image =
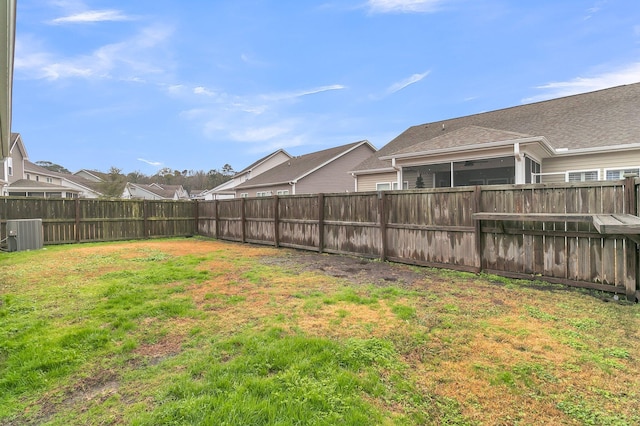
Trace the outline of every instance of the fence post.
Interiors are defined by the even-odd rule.
[[[200,230],[199,223],[199,202],[196,198],[194,201],[194,219],[195,223],[194,224],[193,235],[199,235],[199,228]]]
[[[149,238],[148,221],[148,202],[147,200],[143,200],[142,208],[143,212],[143,238],[145,239]]]
[[[378,191],[378,211],[380,230],[381,239],[380,256],[380,260],[384,262],[387,258],[388,253],[386,236],[387,232],[387,217],[386,213],[387,209],[386,196],[382,191]]]
[[[75,202],[75,241],[79,243],[81,239],[80,236],[80,199],[76,197]]]
[[[317,198],[318,206],[318,252],[321,253],[323,252],[324,244],[324,194],[320,193]]]
[[[279,239],[280,241],[279,234],[279,199],[278,195],[274,195],[274,244],[277,249],[279,246]]]
[[[214,238],[219,239],[219,228],[220,230],[219,223],[219,214],[218,207],[219,201],[215,198],[213,201],[214,205],[214,209],[213,207],[214,213]]]
[[[625,244],[626,248],[625,253],[626,258],[625,263],[626,274],[625,279],[625,289],[627,300],[632,301],[636,300],[638,264],[638,248],[635,242],[629,238],[625,238]],[[624,213],[633,215],[637,215],[637,197],[635,181],[635,176],[625,177],[624,186]]]
[[[475,234],[475,254],[478,272],[482,272],[482,241],[481,220],[474,220]],[[482,192],[481,187],[477,185],[474,190],[474,213],[482,212]]]
[[[246,242],[246,233],[245,229],[246,223],[246,214],[245,210],[246,202],[246,198],[241,198],[241,242],[244,243]]]

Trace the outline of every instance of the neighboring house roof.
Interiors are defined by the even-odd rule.
[[[202,195],[205,196],[212,193],[227,194],[235,194],[234,188],[239,185],[239,182],[242,183],[242,176],[249,174],[258,167],[279,154],[283,154],[291,159],[293,157],[283,149],[279,149],[264,157],[263,157],[246,167],[242,170],[233,175],[231,179],[215,187],[204,192]]]
[[[164,199],[187,198],[187,194],[182,185],[168,185],[155,183],[149,184],[141,184],[127,183],[126,187],[140,190],[154,195]]]
[[[499,132],[511,132],[527,137],[543,138],[550,148],[567,153],[585,151],[609,150],[614,146],[640,146],[640,121],[638,114],[640,110],[640,83],[636,83],[597,91],[502,109],[456,118],[442,120],[410,127],[354,169],[357,173],[390,168],[390,162],[383,159],[400,154],[461,146],[466,143],[464,137],[470,136],[469,145],[482,141],[487,142],[490,136],[504,137],[508,134]],[[465,128],[467,129],[450,136],[445,136]]]
[[[14,151],[14,149],[19,149],[21,152],[23,158],[26,159],[28,158],[27,152],[23,141],[22,140],[20,133],[11,133],[10,148],[10,153]]]
[[[97,182],[103,182],[109,180],[109,175],[110,174],[94,170],[82,169],[74,173],[74,175],[82,177]]]
[[[25,160],[24,165],[25,163],[24,169],[25,173],[30,173],[57,178],[62,180],[63,184],[61,186],[66,188],[75,187],[81,191],[91,192],[97,196],[102,196],[101,189],[101,183],[92,181],[83,177],[67,173],[54,172],[31,162],[32,161]]]
[[[374,152],[376,150],[367,140],[361,141],[323,150],[292,158],[253,178],[237,186],[236,189],[241,189],[282,184],[294,183],[346,154],[362,145],[369,145]]]
[[[16,181],[9,185],[10,192],[15,190],[22,191],[45,192],[60,191],[76,193],[80,193],[81,191],[77,189],[62,186],[39,181],[36,181],[24,179],[21,179]]]

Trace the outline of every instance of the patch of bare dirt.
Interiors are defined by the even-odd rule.
[[[359,258],[350,256],[330,254],[324,254],[294,250],[284,250],[277,256],[269,256],[262,259],[262,264],[274,265],[300,272],[316,272],[339,278],[343,278],[357,284],[371,284],[379,286],[400,285],[409,287],[419,281],[424,284],[424,280],[427,273],[427,269],[418,272],[410,266],[385,262],[379,260]]]

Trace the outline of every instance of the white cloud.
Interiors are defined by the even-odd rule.
[[[70,78],[88,78],[101,79],[112,78],[130,81],[144,82],[140,75],[160,74],[168,65],[166,56],[158,57],[154,49],[163,44],[172,35],[172,30],[168,27],[159,25],[143,28],[139,33],[127,40],[102,46],[87,54],[70,57],[59,57],[39,41],[27,35],[19,37],[16,43],[16,52],[15,67],[19,78],[21,73],[28,78],[55,80]]]
[[[386,91],[387,94],[392,94],[397,92],[405,88],[410,85],[414,84],[420,81],[430,74],[430,70],[420,74],[414,74],[407,78],[401,81],[395,83],[390,86]]]
[[[424,13],[435,12],[443,2],[443,0],[368,0],[367,5],[371,13]]]
[[[54,19],[49,22],[52,24],[85,23],[89,23],[109,21],[125,21],[134,19],[117,10],[90,10]]]
[[[137,160],[145,163],[155,167],[159,167],[163,165],[163,163],[162,162],[147,160],[143,158],[138,158]]]
[[[287,92],[268,94],[262,95],[258,98],[269,101],[278,101],[297,98],[309,95],[316,94],[328,91],[339,90],[346,89],[346,86],[336,84],[332,85],[329,85],[308,89],[292,92]]]
[[[610,71],[593,77],[578,77],[568,81],[562,82],[551,82],[535,88],[546,91],[545,93],[523,99],[521,103],[528,103],[535,102],[578,94],[628,84],[640,82],[640,62],[635,62],[619,69]]]
[[[262,127],[250,128],[244,128],[232,131],[230,133],[231,138],[237,141],[244,142],[261,142],[271,140],[283,136],[291,131],[291,126],[287,125],[283,122],[278,125],[274,125]]]
[[[209,90],[204,87],[200,86],[193,88],[193,93],[199,95],[211,96],[215,96],[217,94],[214,92]]]

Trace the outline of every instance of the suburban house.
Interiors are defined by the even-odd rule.
[[[169,200],[189,200],[190,198],[188,192],[180,185],[168,185],[155,183],[149,184],[127,183],[122,194],[122,198],[127,199]]]
[[[564,182],[595,180],[617,180],[630,173],[640,174],[640,83],[627,85],[451,119],[437,121],[410,127],[373,155],[352,169],[358,191],[368,191],[477,185]]]
[[[189,191],[189,193],[190,199],[195,200],[204,200],[205,198],[205,192],[207,192],[207,190],[201,189],[193,189]]]
[[[282,149],[276,151],[256,161],[236,174],[228,181],[212,189],[206,191],[201,194],[202,199],[209,200],[234,198],[236,194],[235,189],[237,186],[259,175],[284,162],[292,159],[292,156]]]
[[[275,195],[288,195],[330,192],[351,192],[355,190],[352,176],[349,171],[374,153],[375,149],[368,141],[364,140],[292,158],[235,187],[235,197],[255,197]]]
[[[9,155],[4,162],[5,175],[7,176],[7,183],[2,188],[2,196],[21,196],[55,198],[97,198],[102,196],[98,184],[82,177],[66,173],[54,172],[30,162],[20,133],[12,133]]]

